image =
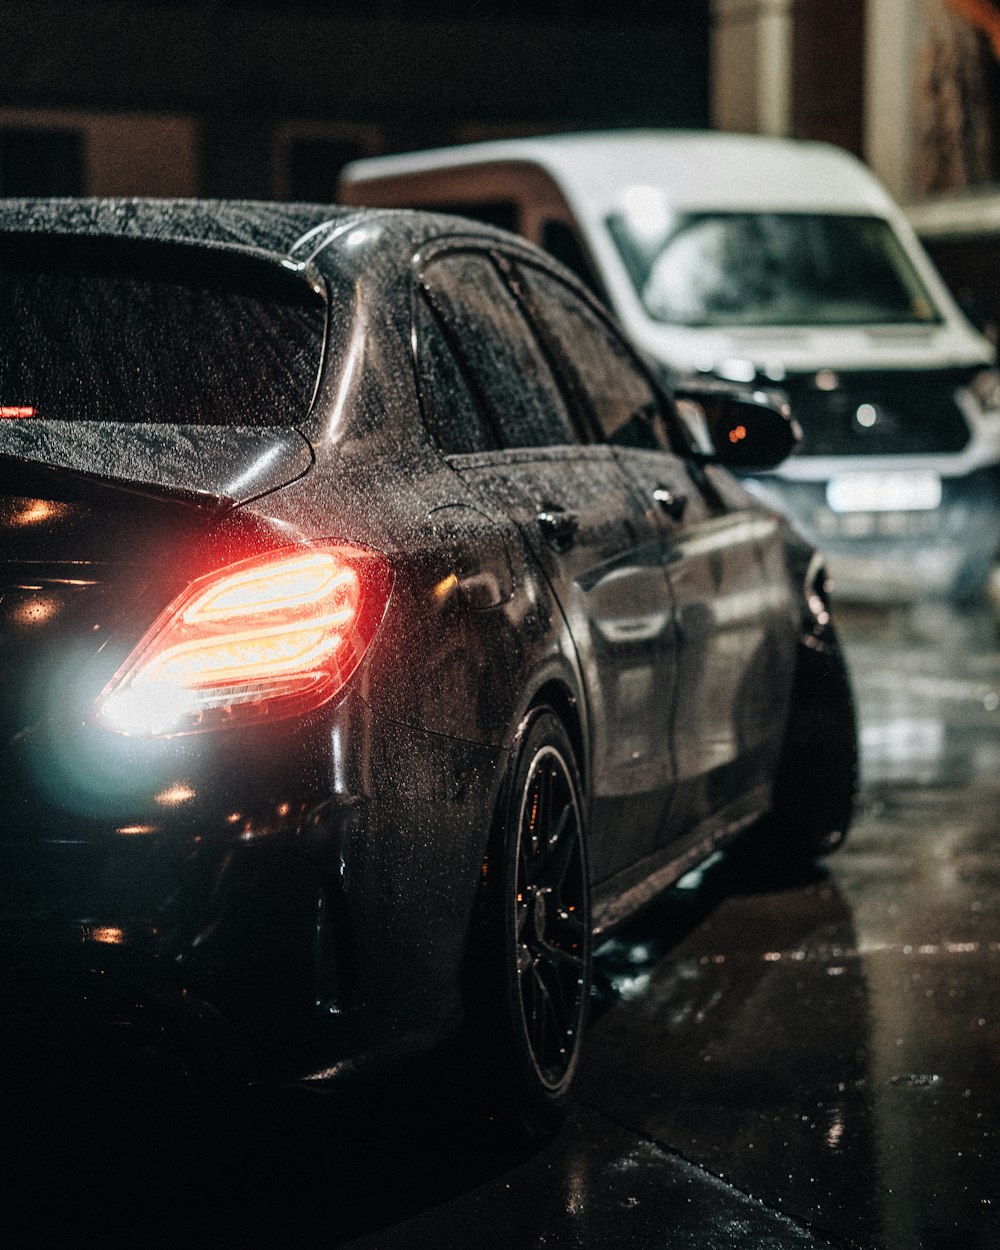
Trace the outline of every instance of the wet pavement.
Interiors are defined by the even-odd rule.
[[[606,968],[615,1002],[595,1024],[579,1099],[820,1233],[854,1246],[896,1248],[1000,1247],[1000,1176],[996,1164],[1000,1119],[1000,637],[995,606],[960,614],[930,603],[908,611],[841,610],[841,624],[859,704],[864,755],[860,812],[848,844],[809,882],[749,882],[723,861],[703,874],[686,905],[674,894],[611,945]]]
[[[346,1250],[574,1249],[853,1247],[868,1250],[996,1250],[1000,1242],[1000,609],[996,603],[962,613],[934,604],[885,612],[841,604],[840,619],[860,709],[863,753],[861,805],[846,847],[805,879],[759,879],[721,855],[692,875],[599,951],[593,1017],[575,1103],[565,1130],[543,1148],[513,1154],[483,1139],[440,1073],[363,1094],[348,1105],[319,1094],[243,1109],[236,1120],[178,1149],[99,1159],[100,1187],[90,1181],[75,1194],[78,1229],[135,1236],[141,1224],[157,1244],[176,1244],[181,1222],[219,1245],[322,1245]],[[48,1167],[61,1202],[89,1147],[79,1139]]]

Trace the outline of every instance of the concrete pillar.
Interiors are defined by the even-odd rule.
[[[865,33],[864,154],[867,162],[897,200],[904,203],[912,198],[913,182],[912,173],[915,138],[914,116],[916,61],[923,28],[923,0],[867,0]]]
[[[712,124],[719,129],[781,136],[791,133],[791,84],[793,17],[794,0],[712,0]]]

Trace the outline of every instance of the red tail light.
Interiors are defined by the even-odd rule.
[[[392,580],[390,567],[382,555],[350,545],[321,545],[283,549],[237,563],[196,580],[169,605],[144,636],[97,701],[97,719],[107,728],[129,735],[170,735],[293,715],[312,710],[333,697],[349,678],[372,640],[384,613]]]

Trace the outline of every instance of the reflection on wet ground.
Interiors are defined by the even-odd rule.
[[[580,1098],[777,1209],[851,1245],[893,1248],[1000,1246],[1000,1183],[995,1164],[1000,1124],[1000,1021],[996,986],[1000,959],[1000,636],[994,608],[960,615],[942,605],[922,605],[906,612],[841,611],[841,628],[854,675],[863,744],[863,796],[850,842],[811,880],[783,884],[747,881],[725,862],[710,868],[686,902],[675,892],[612,943],[602,962],[615,1004],[596,1021]],[[703,913],[676,932],[685,907]]]
[[[857,824],[844,849],[803,880],[762,879],[722,855],[688,878],[601,949],[586,1060],[570,1121],[554,1142],[516,1155],[490,1144],[447,1067],[345,1101],[321,1094],[244,1107],[210,1131],[188,1132],[120,1154],[112,1142],[78,1195],[80,1233],[148,1232],[162,1244],[183,1229],[222,1245],[320,1244],[366,1250],[538,1247],[674,1248],[843,1246],[876,1250],[993,1250],[1000,1245],[1000,996],[1000,630],[995,606],[959,614],[937,604],[890,612],[841,608],[841,628],[858,695],[863,743],[863,792]],[[88,1158],[87,1134],[51,1154],[51,1183],[60,1193]]]

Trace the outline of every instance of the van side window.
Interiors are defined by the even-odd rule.
[[[674,451],[659,396],[622,337],[572,290],[555,276],[530,264],[519,263],[518,269],[534,316],[552,338],[554,351],[566,371],[569,389],[592,407],[592,415],[604,439],[617,445]]]
[[[457,200],[437,205],[420,205],[422,210],[462,215],[516,233],[519,228],[519,215],[518,206],[513,199],[499,199],[468,202]]]
[[[576,231],[566,222],[553,218],[547,218],[542,222],[541,235],[541,245],[580,279],[596,297],[607,303],[606,295],[602,285],[593,267],[587,258]]]
[[[487,254],[471,252],[452,253],[429,263],[423,274],[424,287],[432,306],[445,327],[466,374],[504,448],[537,447],[580,442],[567,403],[544,354],[515,299]]]
[[[421,292],[415,301],[416,359],[419,398],[425,424],[434,443],[445,454],[471,453],[495,449],[500,446],[499,436],[477,401],[448,341],[447,332]]]

